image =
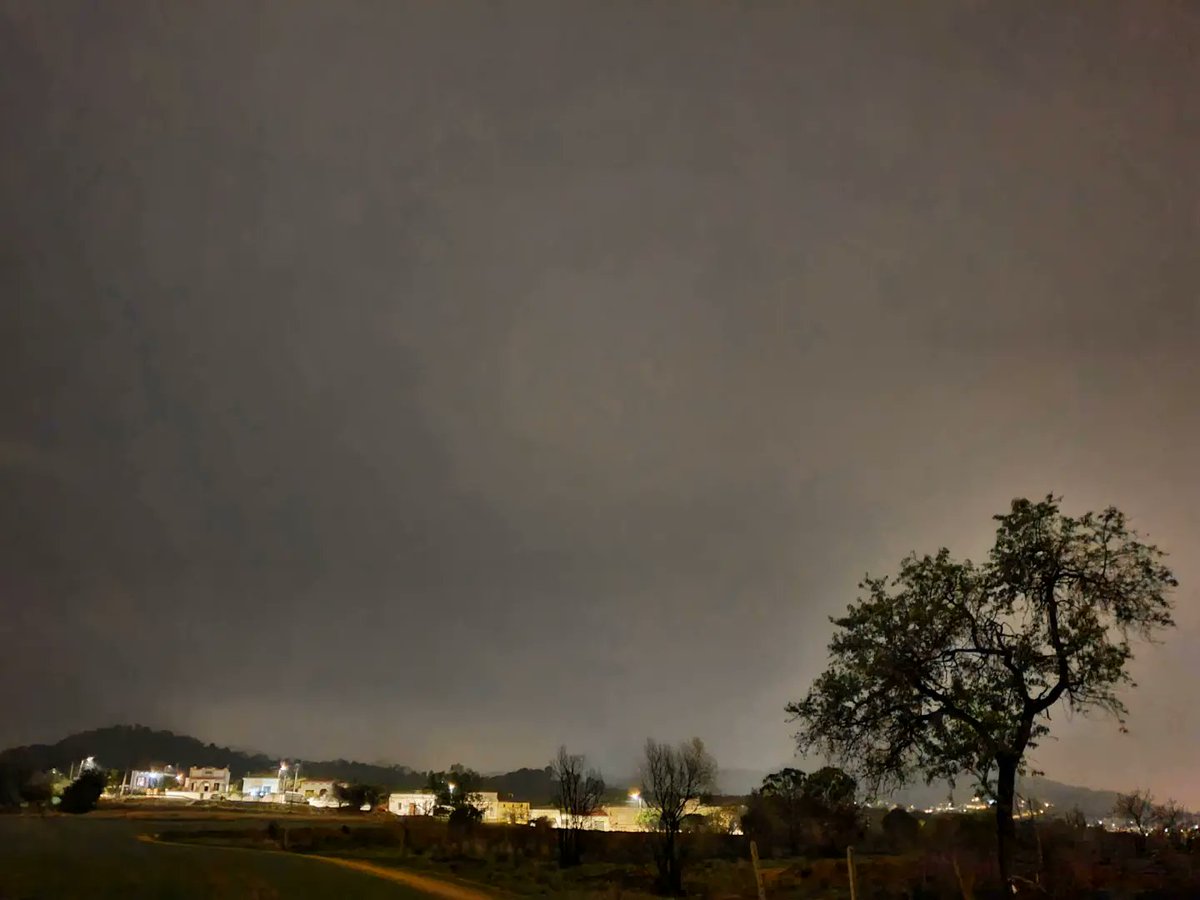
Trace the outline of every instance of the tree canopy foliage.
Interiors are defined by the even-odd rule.
[[[793,857],[807,851],[838,851],[857,836],[859,825],[857,800],[858,783],[841,769],[828,766],[809,774],[790,767],[771,773],[762,780],[762,786],[750,794],[750,801],[742,818],[742,829],[759,843],[761,851],[769,853],[782,846]]]
[[[448,771],[432,771],[428,773],[427,788],[433,793],[435,800],[435,815],[448,815],[455,824],[477,822],[482,818],[483,802],[480,791],[482,779],[478,772],[455,763]]]
[[[343,783],[338,781],[333,787],[333,795],[342,804],[348,807],[349,811],[356,812],[361,811],[363,807],[373,808],[388,795],[388,790],[384,787],[358,782]]]
[[[786,768],[765,777],[760,788],[752,793],[742,821],[743,831],[756,840],[761,850],[768,853],[782,845],[790,855],[798,855],[807,850],[838,850],[857,833],[859,820],[856,802],[857,782],[843,770],[833,767],[825,767],[809,775],[795,768]]]
[[[1118,692],[1131,683],[1127,668],[1134,638],[1150,638],[1172,624],[1170,592],[1177,584],[1158,547],[1142,542],[1116,507],[1075,518],[1062,514],[1056,496],[1039,501],[1014,500],[1008,513],[999,515],[995,541],[985,562],[956,561],[945,548],[934,555],[906,557],[895,577],[867,577],[860,587],[866,594],[833,622],[838,628],[830,645],[831,663],[803,699],[787,706],[800,728],[797,738],[801,751],[822,751],[848,765],[875,790],[904,783],[915,776],[954,779],[969,772],[996,801],[1002,876],[1009,878],[1015,779],[1027,751],[1049,732],[1050,712],[1058,705],[1079,713],[1097,709],[1115,714],[1123,725],[1125,708]]]

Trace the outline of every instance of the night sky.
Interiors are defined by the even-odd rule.
[[[704,737],[723,767],[772,768],[793,758],[784,709],[823,667],[831,626],[865,571],[887,573],[912,548],[980,556],[1011,497],[1063,493],[1069,513],[1115,503],[1173,557],[1179,628],[1139,656],[1127,737],[1110,720],[1056,718],[1035,763],[1059,780],[1112,788],[1147,787],[1198,806],[1200,567],[1200,9],[1194,3],[267,3],[46,3],[5,1],[0,29],[0,605],[0,745],[57,738],[84,727],[133,721],[273,753],[499,769],[544,764],[561,741],[616,773],[633,772],[643,738]]]

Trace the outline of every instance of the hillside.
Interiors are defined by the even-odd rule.
[[[1109,815],[1117,798],[1117,792],[1064,784],[1044,777],[1030,776],[1019,780],[1017,788],[1019,796],[1032,800],[1050,802],[1055,810],[1065,811],[1076,807],[1091,819]],[[941,803],[952,797],[956,801],[965,801],[973,795],[974,789],[969,780],[963,780],[953,791],[946,782],[936,782],[929,786],[919,783],[896,792],[888,799],[900,804],[921,807],[931,807]]]
[[[113,726],[73,734],[53,744],[39,744],[13,748],[0,752],[0,761],[41,770],[52,768],[64,770],[92,755],[105,768],[122,770],[147,767],[156,764],[229,766],[234,780],[253,772],[271,772],[277,769],[280,759],[260,753],[241,751],[201,741],[193,737],[133,724],[133,726]],[[425,776],[407,767],[374,765],[339,759],[335,760],[302,762],[303,775],[351,781],[359,781],[399,788],[416,787],[425,784]]]
[[[276,771],[280,761],[278,757],[232,749],[168,731],[135,725],[107,727],[73,734],[53,744],[41,744],[16,747],[0,752],[0,762],[36,770],[55,768],[65,771],[92,755],[103,768],[125,770],[168,764],[182,766],[205,765],[228,766],[235,781],[250,773]],[[426,774],[405,766],[372,764],[339,759],[335,760],[301,760],[303,776],[373,784],[395,789],[423,788],[427,780]],[[524,769],[482,777],[480,787],[540,803],[547,802],[555,791],[548,769]]]

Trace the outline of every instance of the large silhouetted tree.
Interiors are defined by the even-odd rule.
[[[562,818],[557,832],[559,847],[559,863],[561,867],[578,866],[582,859],[582,839],[590,818],[598,811],[605,791],[605,783],[597,771],[587,769],[585,756],[572,754],[563,745],[551,765],[557,792],[557,802]]]
[[[660,837],[655,853],[659,874],[659,888],[667,893],[682,894],[682,863],[678,838],[685,818],[703,794],[711,792],[715,785],[717,766],[698,737],[675,746],[648,739],[645,745],[645,755],[642,767],[642,795],[647,801],[655,817],[656,829]]]
[[[1040,501],[1014,500],[1008,514],[998,516],[996,540],[984,563],[956,562],[944,548],[934,556],[906,557],[894,579],[868,577],[860,587],[866,593],[839,620],[830,648],[832,661],[805,698],[787,707],[801,727],[796,739],[801,749],[825,751],[855,770],[875,788],[905,783],[915,775],[952,779],[969,772],[995,800],[1000,870],[1004,883],[1010,882],[1015,834],[1013,816],[1015,781],[1027,751],[1049,732],[1049,714],[1058,704],[1075,711],[1101,709],[1121,719],[1125,711],[1117,690],[1131,683],[1128,672],[1133,637],[1149,638],[1172,623],[1169,592],[1177,583],[1158,548],[1142,542],[1115,507],[1073,518],[1061,514],[1058,497]]]

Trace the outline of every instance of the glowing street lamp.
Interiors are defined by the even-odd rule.
[[[629,793],[629,800],[634,803],[637,803],[640,809],[642,806],[642,800],[640,791],[636,790],[631,790]]]

